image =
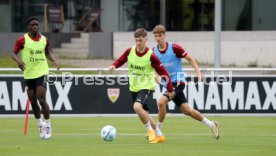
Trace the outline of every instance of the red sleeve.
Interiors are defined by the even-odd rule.
[[[168,92],[172,92],[173,90],[172,81],[171,83],[170,77],[167,71],[163,65],[161,63],[157,56],[153,53],[152,52],[151,59],[151,64],[152,66],[155,70],[160,76],[168,78],[167,87]]]
[[[22,51],[23,47],[24,49],[25,39],[23,35],[19,37],[18,36],[18,40],[17,38],[15,45],[14,46],[13,52],[16,54],[18,54],[21,49]]]
[[[46,42],[45,53],[48,54],[49,52],[49,45],[50,47],[49,42],[48,38],[46,38]]]
[[[179,45],[174,43],[172,45],[173,50],[177,57],[181,58],[185,58],[188,53]]]
[[[123,65],[123,64],[127,62],[127,58],[131,50],[131,48],[127,48],[129,49],[126,49],[124,53],[111,65],[113,65],[117,68],[118,68]]]

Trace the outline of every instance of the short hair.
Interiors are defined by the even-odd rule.
[[[164,26],[160,24],[160,25],[155,26],[153,30],[153,34],[157,34],[156,33],[160,34],[161,33],[165,34],[166,30],[165,26]]]
[[[36,16],[31,16],[27,18],[26,23],[28,26],[30,22],[34,20],[40,21],[39,20]]]
[[[147,35],[147,31],[143,28],[138,28],[140,29],[136,29],[134,33],[134,37],[136,38],[142,36],[142,37],[146,37]]]

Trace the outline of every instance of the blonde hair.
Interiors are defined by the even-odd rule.
[[[160,34],[161,33],[165,34],[166,30],[165,26],[164,26],[160,24],[160,25],[155,26],[153,30],[153,34],[157,34],[156,33]]]

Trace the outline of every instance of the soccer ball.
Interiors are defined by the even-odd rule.
[[[116,137],[117,133],[116,135],[116,130],[113,126],[109,125],[105,126],[104,126],[101,131],[101,138],[105,141],[113,141]]]

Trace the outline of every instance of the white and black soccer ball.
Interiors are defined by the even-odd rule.
[[[109,125],[105,126],[104,126],[101,131],[101,138],[105,141],[113,141],[116,137],[117,135],[116,130],[113,126]]]

